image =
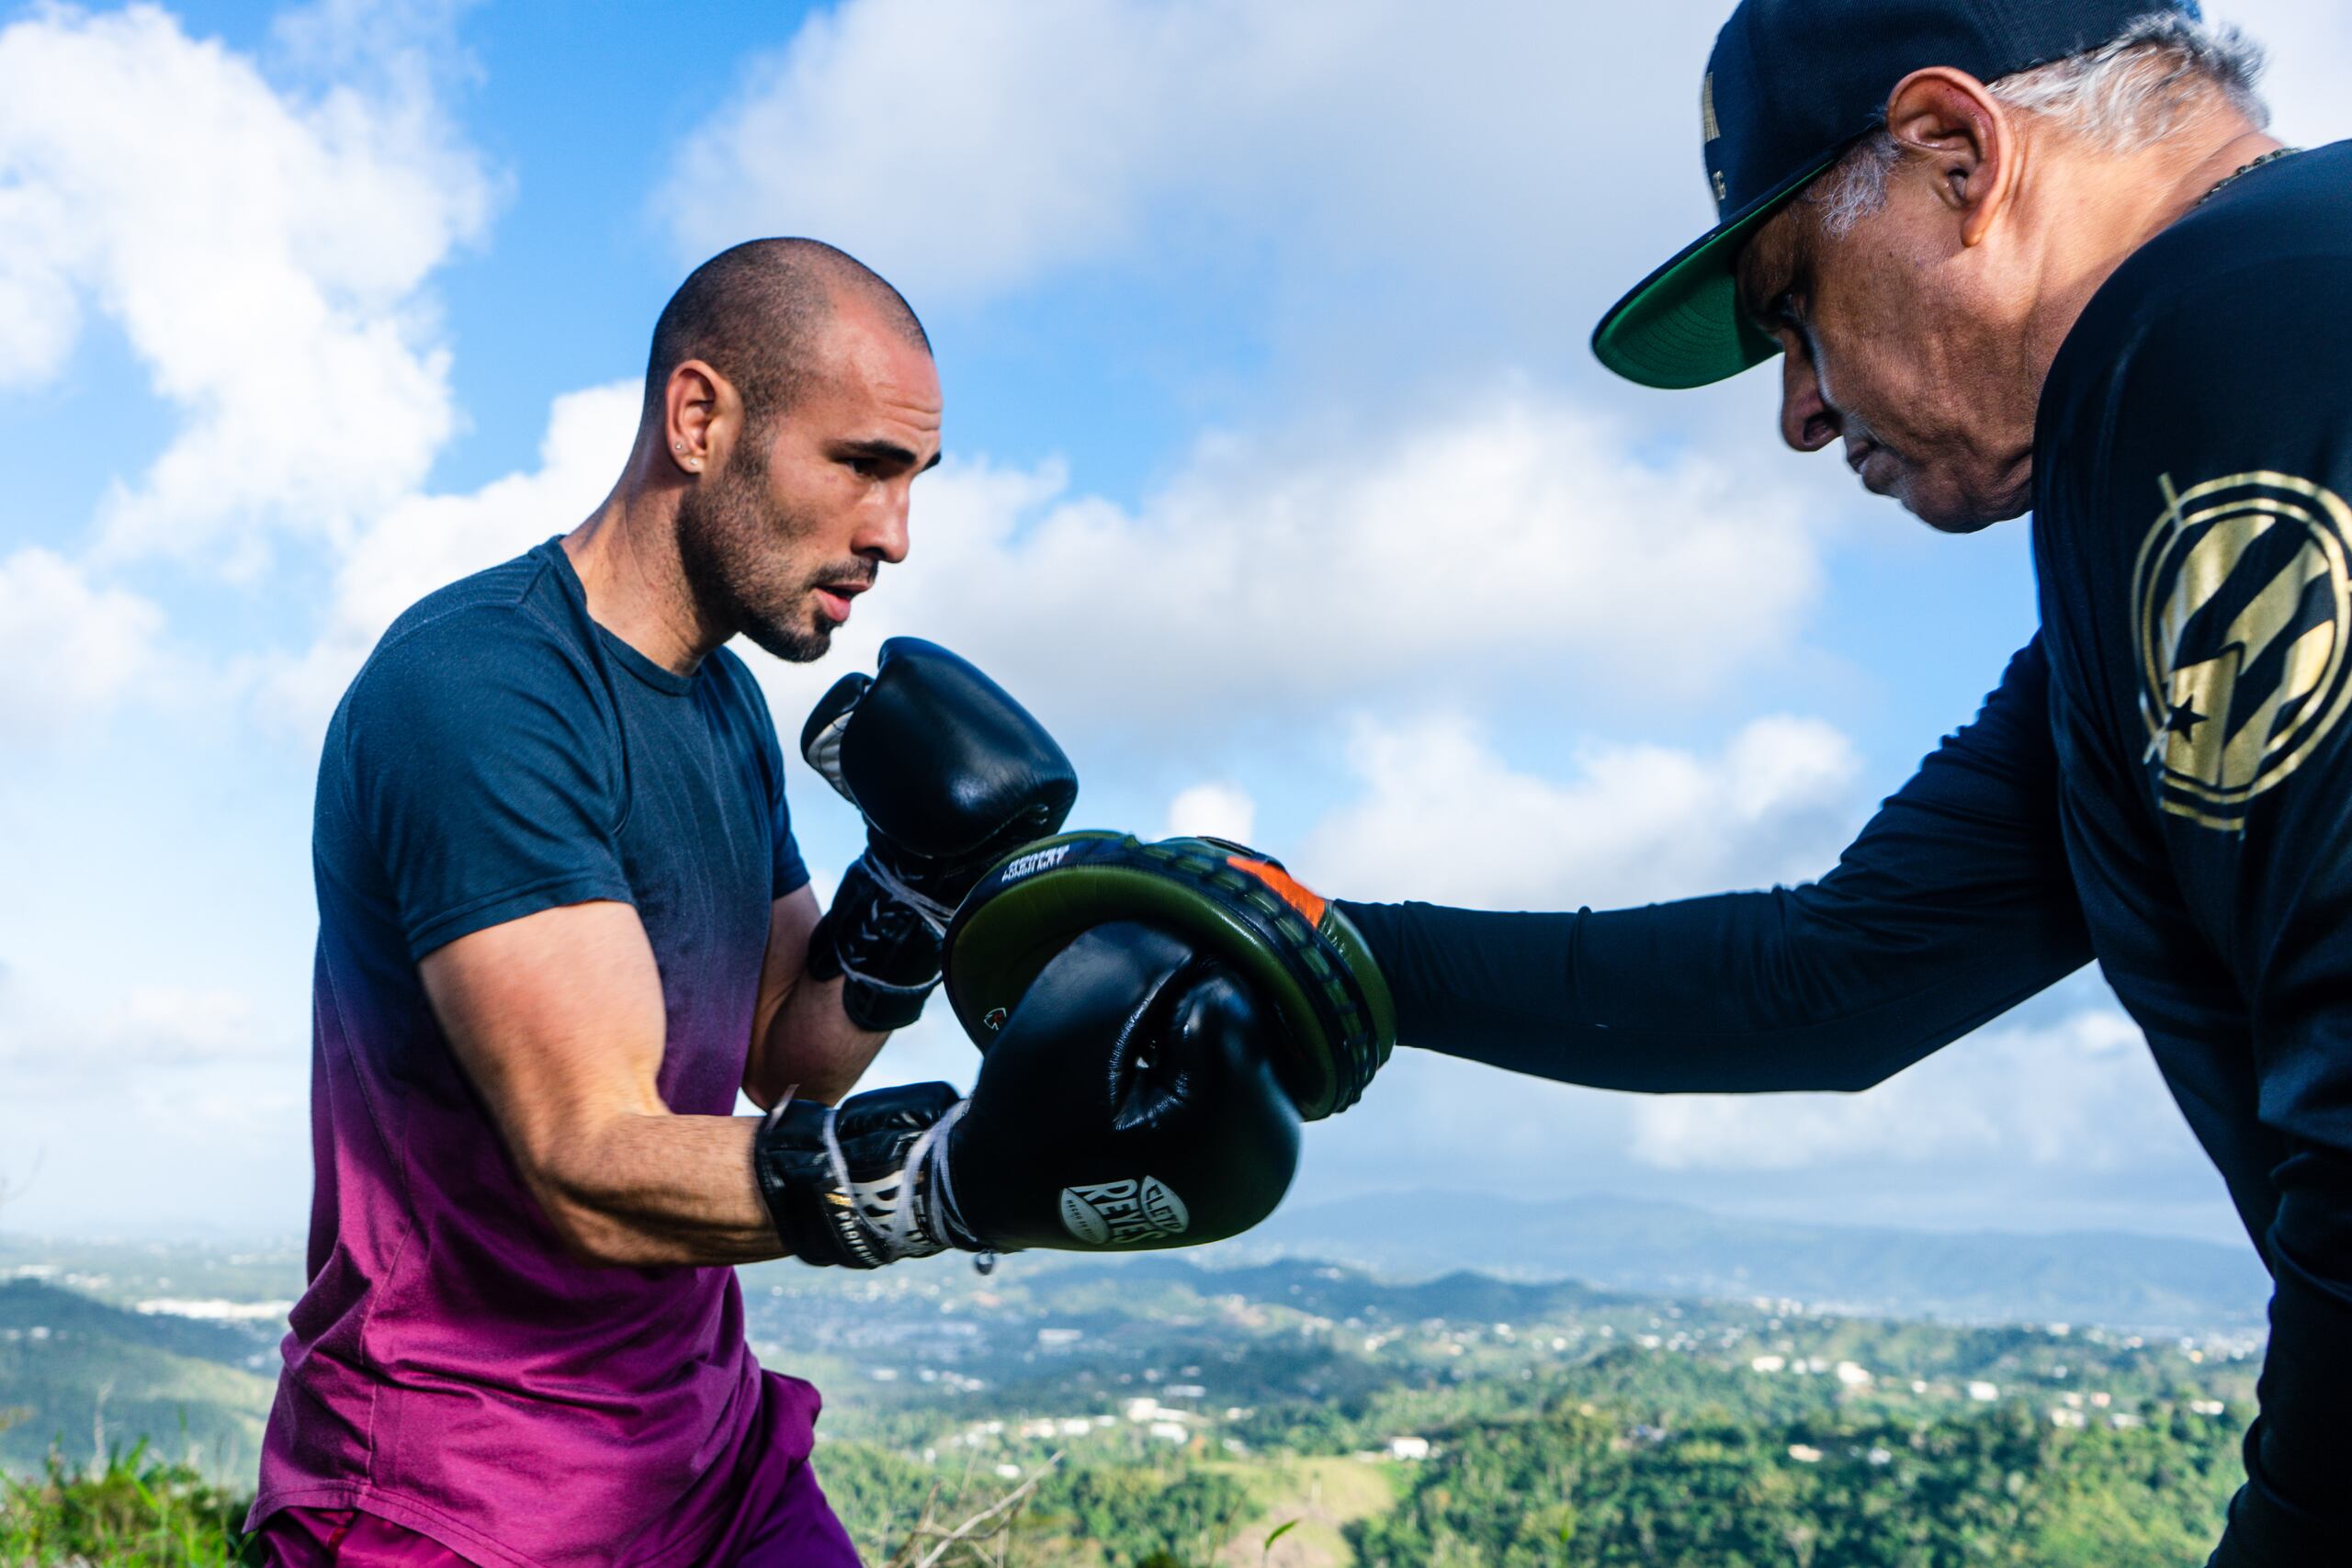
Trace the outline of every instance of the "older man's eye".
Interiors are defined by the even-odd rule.
[[[1792,310],[1792,290],[1782,290],[1776,294],[1760,297],[1756,304],[1749,307],[1750,316],[1757,327],[1769,333],[1778,332],[1781,327],[1794,324]]]

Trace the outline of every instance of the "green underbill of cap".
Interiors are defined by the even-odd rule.
[[[1749,320],[1739,302],[1734,268],[1740,245],[1843,153],[1841,147],[1801,172],[1662,266],[1610,310],[1593,333],[1592,351],[1608,368],[1638,384],[1663,389],[1694,389],[1733,377],[1778,355],[1779,344]]]

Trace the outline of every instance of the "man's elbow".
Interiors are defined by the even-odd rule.
[[[1840,1053],[1821,1061],[1807,1083],[1790,1086],[1815,1091],[1853,1094],[1869,1090],[1890,1080],[1957,1038],[1957,1032],[1888,1038],[1877,1042],[1873,1049]]]
[[[754,1058],[741,1084],[745,1096],[763,1113],[787,1099],[836,1106],[852,1092],[862,1075],[862,1064],[819,1061],[801,1064],[769,1064]]]
[[[1911,1063],[1907,1062],[1873,1062],[1854,1063],[1818,1086],[1821,1091],[1846,1095],[1860,1094],[1884,1084]]]
[[[596,1209],[561,1202],[548,1206],[548,1213],[566,1255],[576,1262],[597,1268],[645,1267],[662,1261],[642,1235],[632,1227]]]
[[[588,1162],[558,1160],[534,1163],[526,1178],[565,1254],[574,1261],[597,1268],[645,1267],[665,1261],[651,1240],[619,1211],[606,1184],[598,1181]]]

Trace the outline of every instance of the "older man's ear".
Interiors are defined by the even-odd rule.
[[[2016,161],[2016,125],[1984,85],[1964,72],[1947,67],[1932,67],[1915,72],[1899,83],[1888,99],[1887,128],[1895,143],[1931,172],[1936,197],[1962,219],[1962,243],[1972,246],[1979,243],[2007,198]]]

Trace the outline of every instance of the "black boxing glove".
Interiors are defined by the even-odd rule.
[[[832,904],[811,935],[808,974],[818,981],[843,976],[843,1010],[859,1027],[885,1031],[913,1023],[941,975],[941,938],[953,909],[993,863],[1019,844],[1057,831],[1076,798],[1077,780],[1068,757],[1036,720],[976,667],[941,647],[920,639],[898,637],[882,644],[874,678],[854,672],[835,683],[808,716],[800,739],[804,757],[865,818],[869,838],[865,852],[846,870]]]
[[[950,1085],[936,1082],[876,1090],[854,1096],[838,1107],[789,1097],[772,1111],[754,1137],[753,1172],[780,1238],[791,1255],[811,1264],[871,1269],[906,1258],[930,1256],[953,1244],[938,1207],[943,1189],[934,1155],[939,1138],[959,1120],[962,1099]]]
[[[1229,967],[1189,942],[1141,924],[1121,921],[1080,935],[1046,966],[986,1052],[968,1109],[948,1138],[949,1215],[970,1236],[993,1248],[1156,1249],[1222,1240],[1256,1225],[1276,1207],[1296,1170],[1300,1120],[1272,1065],[1283,1027],[1273,1010],[1238,983]]]
[[[754,1140],[754,1163],[761,1189],[786,1247],[808,1262],[865,1267],[947,1249],[1149,1250],[1222,1240],[1257,1224],[1279,1203],[1296,1168],[1299,1120],[1268,1053],[1283,1026],[1216,961],[1174,936],[1125,922],[1085,932],[1046,966],[988,1050],[971,1097],[959,1100],[944,1083],[874,1091],[832,1108],[794,1101],[772,1114]]]

